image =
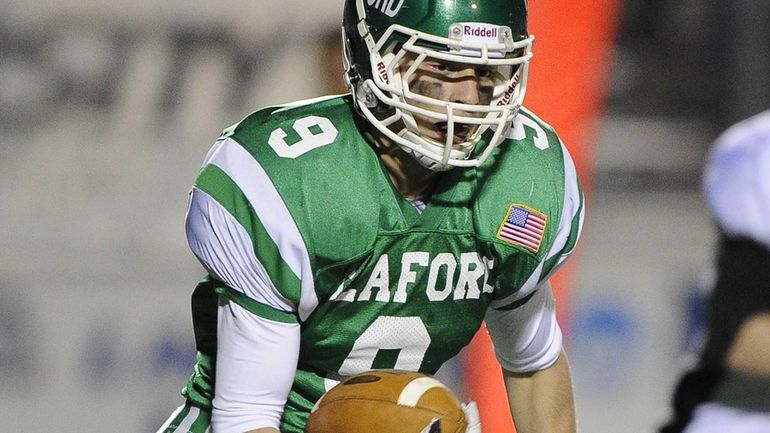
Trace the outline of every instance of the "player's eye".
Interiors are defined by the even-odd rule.
[[[448,72],[452,70],[452,68],[447,64],[440,62],[426,62],[425,66],[430,70],[436,72]]]
[[[489,79],[493,78],[495,74],[495,73],[491,68],[483,67],[481,68],[477,68],[476,70],[476,74],[478,78]]]

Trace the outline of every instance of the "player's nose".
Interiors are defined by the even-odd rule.
[[[480,98],[479,84],[475,74],[471,73],[459,77],[451,83],[451,102],[473,105],[479,104]]]
[[[455,103],[469,105],[477,105],[480,103],[481,97],[477,80],[474,78],[469,78],[453,83],[452,92],[450,100]],[[477,117],[479,113],[466,110],[457,110],[454,114],[458,116]]]

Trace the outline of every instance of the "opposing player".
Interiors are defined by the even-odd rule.
[[[527,1],[346,0],[344,8],[345,76],[353,94],[262,109],[225,131],[208,154],[191,193],[186,225],[189,245],[209,274],[193,293],[192,305],[199,361],[183,393],[187,401],[160,431],[173,432],[213,432],[302,432],[310,410],[321,395],[344,377],[372,369],[393,368],[432,374],[470,341],[485,319],[504,373],[511,411],[520,433],[576,431],[570,374],[548,279],[575,248],[583,219],[583,200],[572,160],[554,131],[523,106],[533,37],[527,35]]]
[[[717,267],[718,276],[710,301],[707,342],[697,367],[683,376],[677,388],[674,400],[674,418],[660,429],[660,433],[755,433],[770,432],[770,225],[767,218],[770,213],[770,110],[730,127],[716,142],[709,156],[704,178],[705,196],[720,232]]]

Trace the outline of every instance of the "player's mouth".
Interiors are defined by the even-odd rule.
[[[475,128],[471,125],[459,123],[454,123],[453,138],[452,137],[453,144],[460,144],[468,141],[469,137]],[[448,131],[448,122],[438,122],[433,125],[439,136],[441,142],[446,142]]]

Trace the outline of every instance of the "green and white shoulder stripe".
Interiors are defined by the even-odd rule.
[[[257,315],[264,315],[265,311],[248,300],[283,311],[297,312],[301,320],[305,319],[317,305],[309,255],[303,239],[293,218],[266,172],[254,157],[232,138],[223,138],[218,141],[209,153],[193,189],[187,219],[187,229],[189,246],[213,276],[223,281],[235,292],[231,298]]]
[[[490,305],[493,308],[505,308],[530,295],[538,288],[541,283],[551,277],[561,264],[565,262],[575,248],[581,232],[585,213],[584,204],[584,198],[573,160],[568,150],[562,141],[558,138],[558,142],[563,158],[564,188],[562,208],[557,234],[545,256],[545,260],[541,261],[521,288],[515,293],[507,297],[493,301]],[[538,122],[541,127],[551,129],[548,125],[531,113],[527,112],[534,121]],[[522,122],[515,123],[514,128],[521,128]],[[518,120],[522,116],[517,116]]]

